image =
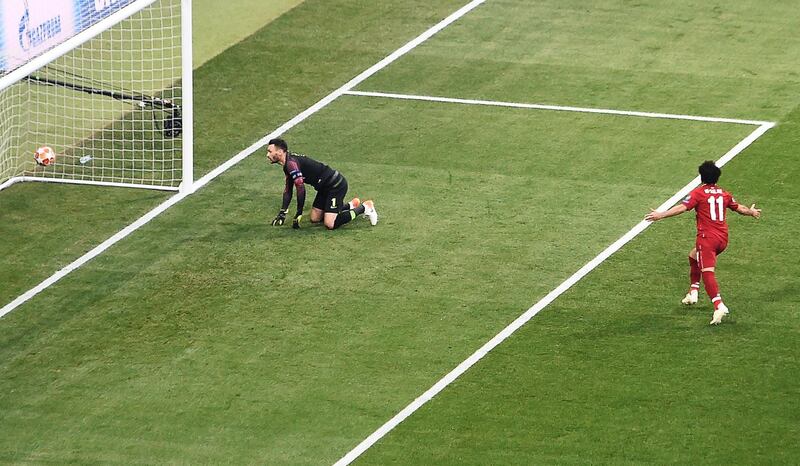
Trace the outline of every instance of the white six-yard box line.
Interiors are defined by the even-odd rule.
[[[486,1],[482,0],[473,0],[443,20],[360,74],[316,103],[196,181],[190,190],[174,195],[102,243],[0,309],[0,318],[9,313],[64,277],[94,258],[188,196],[192,194],[264,146],[269,140],[286,132],[343,95],[425,101],[446,103],[589,113],[752,125],[758,126],[753,132],[737,144],[716,162],[722,167],[776,124],[772,122],[670,114],[518,103],[389,93],[352,91],[355,87]],[[647,228],[649,222],[642,221],[577,271],[486,343],[474,353],[365,439],[338,461],[337,465],[349,464],[409,416],[460,376],[544,308],[625,244]],[[663,210],[675,204],[700,183],[697,177],[657,208]]]
[[[348,465],[393,429],[459,377],[471,367],[520,328],[538,313],[586,275],[648,227],[651,222],[642,220],[621,237],[601,252],[516,319],[428,389],[380,427],[334,464],[334,466]],[[722,167],[774,126],[775,122],[673,114],[574,107],[444,97],[381,92],[347,91],[346,95],[354,96],[457,104],[587,113],[649,118],[696,121],[757,126],[755,130],[739,142],[719,159],[716,164]],[[679,191],[655,209],[662,211],[674,205],[701,183],[698,175]]]

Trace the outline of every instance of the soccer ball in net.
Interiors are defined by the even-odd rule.
[[[37,149],[34,154],[34,159],[36,163],[43,166],[47,166],[53,164],[55,161],[55,153],[52,147],[44,146]]]

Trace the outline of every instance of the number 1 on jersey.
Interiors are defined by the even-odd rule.
[[[707,201],[710,205],[710,216],[712,221],[724,221],[724,203],[723,196],[710,196]],[[714,208],[716,203],[716,209]]]

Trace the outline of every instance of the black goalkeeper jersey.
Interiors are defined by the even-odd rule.
[[[296,184],[299,178],[304,183],[312,185],[317,191],[333,189],[340,185],[343,180],[343,176],[337,171],[325,164],[304,155],[293,153],[288,153],[286,159],[283,169],[287,180],[287,186],[291,183]]]
[[[302,215],[306,197],[305,184],[310,184],[319,192],[329,192],[346,185],[345,179],[339,172],[320,162],[303,155],[292,153],[287,153],[286,160],[283,168],[286,178],[285,188],[283,196],[282,210],[287,210],[291,201],[293,185],[297,190],[297,215]]]

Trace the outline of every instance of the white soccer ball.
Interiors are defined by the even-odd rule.
[[[35,151],[34,155],[34,159],[36,163],[43,166],[47,166],[55,163],[56,156],[54,150],[50,147],[46,146],[42,146]]]

